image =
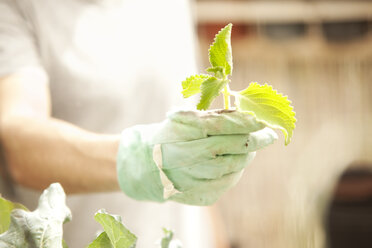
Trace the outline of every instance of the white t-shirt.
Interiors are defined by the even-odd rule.
[[[68,121],[88,130],[105,133],[119,133],[125,128],[133,125],[161,121],[172,106],[179,105],[181,98],[180,89],[182,79],[195,72],[194,43],[188,0],[18,0],[0,0],[0,76],[18,72],[32,66],[40,67],[47,75],[52,97],[52,116]],[[94,220],[94,212],[103,207],[110,213],[121,215],[126,226],[139,237],[138,248],[154,247],[153,243],[162,235],[162,226],[174,229],[177,237],[183,241],[185,247],[214,247],[209,241],[209,233],[204,222],[205,216],[204,209],[172,203],[161,204],[135,201],[120,192],[68,196],[67,204],[72,210],[73,220],[64,227],[64,236],[70,247],[85,247],[94,237],[100,226]],[[35,207],[40,193],[16,187],[16,193],[19,201],[24,203],[31,209]]]

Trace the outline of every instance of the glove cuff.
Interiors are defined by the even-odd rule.
[[[156,144],[153,148],[153,159],[159,171],[160,175],[161,182],[163,186],[163,196],[166,200],[170,197],[176,194],[181,192],[176,189],[171,181],[163,171],[162,169],[163,167],[161,144]]]
[[[153,146],[149,142],[145,140],[140,130],[146,127],[143,127],[138,126],[126,129],[122,132],[120,142],[117,158],[117,170],[118,180],[121,190],[130,197],[137,200],[144,200],[160,202],[164,202],[165,200],[163,196],[163,185],[159,174],[159,170],[153,159]]]

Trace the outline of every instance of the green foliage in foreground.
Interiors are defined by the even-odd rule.
[[[225,109],[230,109],[230,96],[235,96],[236,110],[249,114],[253,114],[257,119],[272,128],[282,130],[285,137],[285,145],[289,144],[295,127],[296,117],[290,102],[287,97],[274,90],[268,84],[262,85],[255,83],[251,83],[246,89],[239,92],[231,91],[229,88],[230,81],[228,77],[231,75],[233,67],[232,56],[231,38],[232,24],[228,24],[216,35],[214,41],[210,47],[209,52],[209,59],[211,67],[205,70],[214,75],[203,74],[190,76],[182,82],[183,89],[182,93],[185,98],[201,92],[200,100],[197,106],[197,110],[207,110],[210,106],[216,97],[223,93]]]
[[[99,210],[95,215],[95,220],[100,223],[104,230],[88,247],[89,248],[107,247],[108,248],[132,248],[136,246],[137,237],[128,230],[121,222],[121,218],[118,216],[114,216],[107,213],[103,210]]]
[[[54,182],[49,188],[44,191],[39,200],[38,208],[32,212],[28,211],[23,205],[12,202],[0,197],[0,248],[7,248],[12,247],[21,248],[68,248],[67,244],[62,239],[63,230],[62,228],[63,224],[71,219],[71,214],[69,209],[65,203],[66,196],[60,184]],[[104,231],[86,248],[135,248],[137,237],[133,234],[122,224],[119,216],[110,215],[103,210],[99,210],[95,216],[95,220],[101,224]],[[160,241],[158,247],[165,248],[183,248],[178,240],[172,240],[173,236],[173,232],[164,228],[164,236]]]
[[[27,208],[23,206],[24,205],[18,203],[14,203],[5,199],[0,197],[0,234],[8,230],[10,223],[10,214],[13,209],[22,209],[26,211],[27,211]]]
[[[39,200],[38,208],[32,212],[28,211],[23,208],[13,209],[10,214],[10,216],[3,216],[5,220],[10,218],[10,224],[8,229],[0,235],[0,248],[18,247],[27,248],[31,248],[35,247],[42,248],[56,248],[63,247],[62,234],[63,232],[62,225],[71,219],[71,212],[65,204],[65,194],[62,188],[59,184],[52,184],[49,188],[44,191]],[[0,222],[4,222],[2,218]]]

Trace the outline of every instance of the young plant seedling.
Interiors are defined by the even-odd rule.
[[[209,59],[211,67],[205,70],[211,74],[202,74],[190,76],[181,83],[183,88],[182,95],[186,98],[198,93],[202,93],[197,108],[199,110],[207,110],[216,97],[223,93],[225,109],[230,109],[230,96],[234,96],[236,110],[248,114],[252,114],[260,121],[271,128],[283,130],[285,138],[285,145],[289,144],[292,136],[296,121],[295,114],[291,105],[291,101],[285,96],[272,89],[270,85],[265,84],[261,85],[255,82],[250,84],[246,89],[238,92],[230,90],[229,85],[230,81],[229,76],[232,72],[233,66],[232,58],[231,37],[232,24],[228,24],[216,35],[214,41],[209,50]]]

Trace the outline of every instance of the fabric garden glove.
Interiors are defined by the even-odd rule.
[[[162,202],[170,200],[192,205],[210,205],[217,201],[222,194],[237,183],[241,176],[245,167],[255,156],[255,151],[272,143],[277,139],[276,133],[261,122],[257,121],[254,116],[234,111],[224,110],[222,111],[180,111],[169,114],[167,119],[160,123],[145,125],[140,125],[125,129],[122,133],[117,160],[117,168],[119,184],[122,190],[129,196],[135,199]]]

